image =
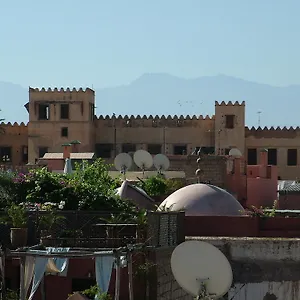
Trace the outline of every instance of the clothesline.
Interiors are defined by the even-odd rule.
[[[115,299],[119,299],[120,281],[120,268],[122,264],[122,259],[126,258],[128,265],[128,276],[129,281],[128,283],[130,300],[133,300],[132,279],[132,253],[143,249],[152,248],[154,247],[146,247],[142,244],[136,244],[134,245],[129,245],[126,247],[114,248],[116,249],[98,248],[89,249],[83,248],[78,248],[68,249],[60,247],[52,247],[39,249],[42,245],[36,245],[29,248],[20,249],[9,251],[1,251],[2,271],[2,277],[4,274],[5,257],[11,257],[20,258],[20,299],[25,300],[27,291],[29,286],[25,288],[26,261],[29,259],[43,260],[48,259],[57,260],[77,258],[95,258],[96,264],[96,269],[103,271],[103,259],[108,260],[105,264],[109,263],[110,273],[114,259],[116,266]],[[110,274],[108,279],[107,277],[105,282],[100,282],[102,278],[97,279],[98,286],[105,286],[105,288],[101,290],[107,291]],[[32,297],[38,286],[40,281],[38,281],[35,291],[32,292]],[[54,250],[59,250],[59,252],[54,252]],[[44,268],[46,268],[46,262]]]

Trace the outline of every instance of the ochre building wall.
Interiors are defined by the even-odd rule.
[[[247,160],[248,154],[248,149],[257,149],[257,165],[259,161],[259,150],[266,148],[277,148],[277,162],[280,178],[285,179],[294,179],[299,177],[300,165],[299,158],[294,166],[288,166],[288,149],[297,149],[297,157],[300,157],[300,128],[249,128],[245,126],[245,116],[246,102],[215,102],[215,114],[211,116],[116,116],[95,116],[94,110],[95,104],[95,92],[91,89],[40,89],[29,88],[29,101],[26,106],[29,112],[29,124],[1,124],[6,129],[0,138],[0,158],[9,146],[11,150],[11,162],[2,162],[17,165],[21,165],[29,162],[34,164],[39,157],[41,147],[50,152],[62,152],[61,144],[75,140],[80,140],[79,152],[88,152],[92,151],[106,159],[113,159],[115,155],[123,151],[126,145],[133,151],[140,149],[149,150],[151,146],[159,146],[160,152],[169,155],[191,154],[196,147],[204,147],[212,149],[214,154],[221,155],[227,154],[231,148],[238,148]],[[46,104],[49,108],[49,117],[46,121],[38,118],[39,104]],[[61,104],[69,104],[69,118],[61,119],[60,110]],[[68,128],[68,136],[62,136],[62,128]],[[227,118],[232,116],[232,126],[228,126]],[[106,148],[106,154],[102,156],[100,149]],[[184,153],[177,153],[181,148]]]

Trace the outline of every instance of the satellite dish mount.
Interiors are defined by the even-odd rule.
[[[142,170],[143,175],[143,179],[144,177],[145,170],[149,169],[152,167],[153,163],[153,159],[150,153],[144,150],[139,150],[134,153],[134,157],[133,158],[136,165]]]
[[[120,171],[120,172],[124,177],[125,180],[126,178],[126,172],[131,168],[132,164],[132,159],[130,155],[126,153],[120,153],[115,157],[114,164],[116,169]]]

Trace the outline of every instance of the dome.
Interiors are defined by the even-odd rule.
[[[159,206],[158,210],[162,211],[167,209],[169,211],[185,211],[186,216],[214,215],[232,216],[237,215],[243,215],[244,209],[240,203],[229,193],[223,189],[212,185],[204,184],[193,184],[182,188],[176,191],[165,199]]]

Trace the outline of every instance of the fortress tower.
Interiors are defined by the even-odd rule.
[[[95,94],[93,90],[88,88],[84,91],[81,87],[79,90],[66,88],[66,90],[62,89],[36,89],[29,87],[29,101],[25,106],[29,112],[28,135],[28,162],[33,163],[47,152],[62,152],[62,144],[75,140],[79,140],[81,144],[78,151],[85,152],[94,151],[94,126],[93,126],[95,102]]]
[[[215,104],[215,150],[216,154],[228,154],[231,148],[238,148],[245,156],[245,102],[239,103],[238,102],[232,103],[230,100],[227,104],[223,101],[220,103],[216,101]]]

